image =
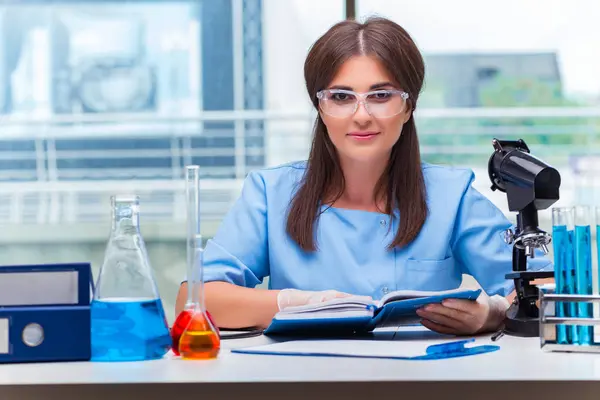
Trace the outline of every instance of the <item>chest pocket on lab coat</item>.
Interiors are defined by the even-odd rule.
[[[411,258],[406,260],[406,285],[416,290],[420,290],[437,291],[454,289],[459,287],[462,281],[462,273],[454,257],[450,256],[443,259],[436,260],[426,259],[417,259]]]

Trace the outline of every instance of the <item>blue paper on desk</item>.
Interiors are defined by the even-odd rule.
[[[480,295],[481,289],[471,290],[455,289],[453,290],[433,292],[427,291],[397,291],[390,293],[379,301],[374,301],[360,297],[354,296],[336,299],[315,305],[291,307],[277,313],[264,333],[266,335],[276,335],[313,336],[317,335],[334,336],[370,332],[377,328],[405,325],[420,321],[415,310],[428,304],[439,303],[446,299],[452,298],[474,300]]]
[[[475,338],[463,340],[451,340],[434,343],[430,340],[418,341],[388,341],[366,340],[306,340],[290,341],[239,349],[232,349],[231,353],[266,355],[322,357],[342,357],[410,360],[437,360],[461,357],[493,352],[499,349],[498,345],[483,344],[475,346],[468,346],[469,343],[475,343]]]

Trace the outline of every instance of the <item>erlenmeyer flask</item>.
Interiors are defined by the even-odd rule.
[[[161,358],[169,351],[171,342],[167,321],[139,227],[139,197],[131,195],[111,196],[112,214],[112,226],[103,264],[100,270],[91,307],[92,321],[92,361],[135,361]]]

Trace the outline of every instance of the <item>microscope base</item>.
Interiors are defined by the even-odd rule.
[[[512,336],[523,337],[539,337],[539,318],[523,317],[525,318],[513,318],[507,317],[505,321],[505,325],[502,333]]]
[[[506,279],[512,279],[515,283],[515,288],[517,292],[517,298],[507,311],[504,326],[503,333],[508,335],[522,337],[539,337],[539,310],[536,304],[539,294],[538,288],[531,283],[537,279],[546,279],[554,276],[554,271],[516,271],[506,275]]]

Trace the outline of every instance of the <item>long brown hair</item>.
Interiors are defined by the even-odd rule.
[[[328,30],[311,48],[304,64],[306,87],[314,106],[318,110],[317,92],[327,87],[342,64],[352,56],[367,55],[376,57],[390,73],[403,90],[409,94],[407,106],[414,110],[422,87],[425,73],[423,59],[417,47],[407,32],[394,22],[383,18],[371,18],[363,23],[349,20],[339,22]],[[400,224],[390,248],[407,245],[418,235],[427,216],[426,191],[422,172],[418,138],[414,118],[411,111],[410,119],[404,125],[399,139],[392,149],[388,165],[377,186],[376,199],[384,197],[386,204],[385,213],[393,215],[396,207],[400,215]],[[287,219],[287,233],[305,251],[316,251],[314,229],[316,221],[320,214],[320,206],[332,199],[336,200],[343,194],[345,183],[337,152],[319,115],[315,122],[312,144],[304,177],[291,202]]]

